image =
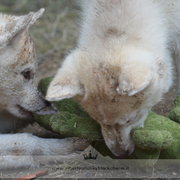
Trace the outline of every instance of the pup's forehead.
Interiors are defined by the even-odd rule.
[[[16,67],[17,66],[24,66],[28,64],[35,64],[36,62],[36,52],[34,46],[34,44],[30,36],[28,34],[24,36],[19,45],[19,47],[15,56],[15,58],[14,62],[12,66]]]
[[[128,119],[127,115],[138,110],[141,106],[142,105],[144,100],[144,96],[143,92],[140,93],[133,96],[124,95],[120,95],[111,89],[107,90],[107,89],[102,90],[102,88],[100,91],[96,91],[92,92],[85,98],[81,101],[81,104],[86,111],[95,119],[99,121],[106,121],[106,123],[110,123],[114,122],[118,119],[124,118],[127,117]]]

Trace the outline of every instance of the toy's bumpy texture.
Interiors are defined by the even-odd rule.
[[[134,153],[134,157],[139,158],[141,154],[143,159],[144,158],[150,158],[172,159],[180,159],[180,124],[177,123],[165,117],[158,115],[154,113],[150,113],[148,117],[145,122],[144,128],[141,128],[134,130],[133,134],[133,138],[137,147],[135,152]]]
[[[68,136],[72,136],[85,138],[91,140],[95,140],[102,139],[100,128],[100,126],[86,113],[85,113],[75,101],[71,99],[67,99],[59,102],[54,102],[55,106],[57,107],[59,111],[57,114],[51,115],[39,116],[41,115],[34,115],[34,119],[41,125],[48,129],[67,137]],[[39,87],[42,93],[45,94],[48,85],[51,80],[51,78],[47,78],[47,79],[42,80],[39,85]]]
[[[175,108],[170,112],[170,117],[173,121],[166,117],[158,115],[154,113],[150,113],[148,117],[145,122],[144,128],[140,128],[134,129],[132,133],[132,137],[136,145],[135,152],[128,158],[147,159],[180,159],[180,124],[177,122],[180,122],[180,96],[178,96],[175,102]],[[53,103],[59,109],[59,113],[52,115],[48,115],[42,116],[38,115],[34,115],[34,119],[41,125],[48,129],[60,134],[65,137],[70,136],[74,136],[88,139],[94,141],[92,144],[94,147],[104,155],[108,155],[113,156],[108,149],[102,140],[103,139],[101,133],[100,127],[88,114],[84,112],[81,108],[73,99],[67,99],[62,101]],[[47,78],[40,81],[39,87],[42,93],[45,95],[47,87],[51,80],[51,78]]]

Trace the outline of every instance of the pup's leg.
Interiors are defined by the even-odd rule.
[[[20,133],[18,134],[1,134],[0,137],[0,160],[1,158],[0,168],[12,167],[13,165],[18,166],[28,166],[26,165],[34,166],[34,161],[33,156],[44,156],[44,160],[49,160],[48,158],[53,155],[54,156],[61,156],[64,161],[66,159],[65,157],[71,158],[78,154],[79,151],[85,149],[88,145],[88,143],[84,141],[80,140],[76,138],[54,139],[46,139],[37,137],[27,133]],[[65,159],[63,159],[64,156]]]

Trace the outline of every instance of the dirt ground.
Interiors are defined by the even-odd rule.
[[[0,0],[0,11],[5,13],[16,14],[18,15],[27,13],[30,11],[35,11],[43,7],[46,9],[44,16],[40,19],[38,23],[31,29],[31,34],[36,46],[39,65],[38,75],[39,79],[49,76],[53,76],[57,70],[64,58],[75,46],[79,31],[79,15],[80,9],[77,4],[77,0],[15,0]],[[157,113],[164,115],[168,115],[170,110],[173,105],[173,102],[175,98],[176,92],[175,88],[174,87],[154,109]],[[51,169],[51,174],[45,177],[53,178],[58,177],[62,177],[62,171],[52,171],[53,167]],[[38,134],[45,133],[41,128],[37,127]],[[86,176],[90,178],[90,175]],[[33,129],[35,127],[30,127]]]

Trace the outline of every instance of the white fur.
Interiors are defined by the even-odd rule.
[[[88,112],[91,115],[101,124],[103,134],[107,144],[114,154],[121,155],[123,151],[127,151],[132,152],[132,144],[129,133],[132,128],[138,126],[142,126],[144,121],[152,107],[159,102],[165,93],[169,90],[173,83],[173,59],[172,54],[175,55],[176,64],[180,73],[180,62],[179,58],[180,46],[180,40],[179,36],[180,28],[180,0],[98,0],[81,0],[82,8],[82,19],[81,30],[77,47],[67,58],[50,85],[48,90],[47,97],[48,100],[57,100],[65,98],[64,91],[72,97],[76,95],[77,89],[84,93],[80,102]],[[124,102],[117,107],[109,100],[110,108],[114,107],[111,111],[117,114],[119,107],[119,114],[111,120],[107,119],[108,105],[101,100],[101,95],[107,95],[105,101],[106,103],[115,92],[112,88],[115,82],[117,83],[116,77],[118,80],[118,86],[113,88],[121,95],[117,101]],[[129,110],[131,104],[127,105],[130,96],[133,98],[142,93],[144,99],[140,107]],[[119,130],[113,128],[116,122],[122,125]],[[54,93],[53,89],[57,85],[61,87],[58,92]],[[179,86],[178,92],[180,92],[180,79]],[[125,106],[127,110],[122,110]],[[94,97],[94,100],[89,99]],[[127,101],[122,100],[127,98]],[[113,146],[114,143],[118,146]]]
[[[27,133],[20,133],[18,134],[0,135],[1,140],[0,141],[0,158],[1,162],[0,166],[0,170],[17,169],[17,168],[38,167],[43,164],[46,164],[54,161],[55,162],[57,161],[62,163],[64,161],[78,156],[78,150],[76,150],[74,145],[76,140],[72,138],[60,139],[50,139],[40,138]]]

